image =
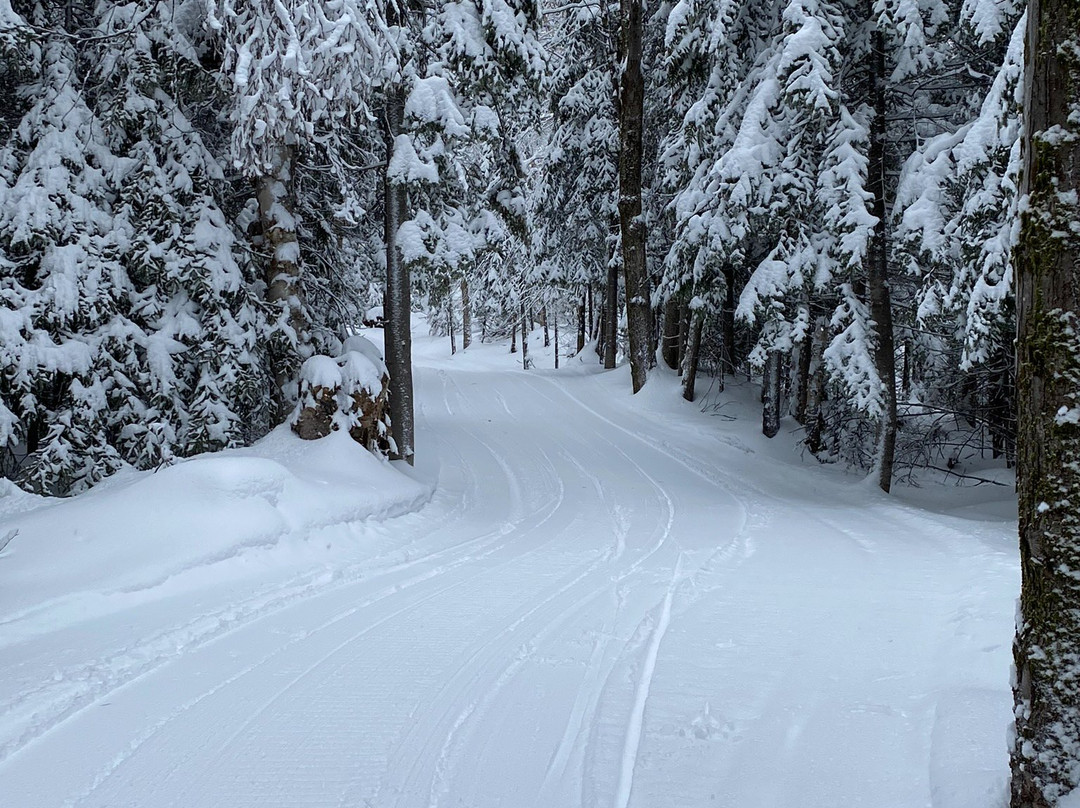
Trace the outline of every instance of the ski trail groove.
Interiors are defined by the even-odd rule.
[[[651,637],[642,672],[637,682],[634,703],[626,733],[621,762],[619,782],[614,804],[615,808],[628,808],[634,779],[634,772],[641,740],[646,705],[650,692],[661,644],[670,624],[673,599],[680,577],[682,558],[681,553],[673,571],[670,585],[663,601],[660,617]]]

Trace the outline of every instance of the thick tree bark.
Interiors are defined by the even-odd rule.
[[[460,285],[462,301],[462,324],[463,328],[462,337],[462,350],[466,350],[470,347],[472,339],[472,320],[471,303],[467,279],[462,278]]]
[[[519,323],[515,322],[512,327],[510,354],[517,353],[517,336],[518,324]]]
[[[699,361],[701,341],[704,323],[704,313],[702,309],[692,309],[687,349],[684,357],[682,381],[683,398],[690,402],[695,400],[695,387]]]
[[[882,403],[875,466],[877,485],[886,493],[890,492],[893,472],[897,426],[897,413],[894,333],[887,259],[886,179],[885,162],[886,96],[885,45],[883,32],[876,26],[871,37],[871,75],[875,114],[871,125],[868,167],[868,185],[873,197],[871,213],[878,219],[868,249],[867,259],[871,316],[875,324],[876,339],[875,362],[881,385]]]
[[[1023,194],[1028,199],[1014,261],[1017,270],[1018,340],[1018,497],[1022,589],[1014,649],[1015,675],[1014,686],[1016,730],[1011,755],[1013,808],[1047,808],[1061,804],[1067,794],[1074,805],[1080,780],[1080,462],[1080,239],[1075,226],[1080,217],[1080,127],[1075,112],[1080,104],[1080,5],[1074,0],[1030,0],[1028,12],[1024,98]]]
[[[614,267],[609,267],[605,294],[602,326],[603,324],[603,364],[605,369],[613,369],[616,365],[617,334],[618,326],[618,270]]]
[[[302,359],[308,339],[309,324],[304,313],[299,275],[300,255],[296,221],[293,212],[292,169],[292,149],[283,145],[277,150],[275,162],[268,173],[256,182],[256,194],[263,236],[269,257],[265,272],[267,302],[281,304],[288,310],[287,322],[295,335],[296,343]],[[273,369],[273,387],[271,391],[271,418],[275,425],[284,422],[289,415],[295,402],[294,387],[296,369],[279,365]]]
[[[644,81],[642,71],[642,0],[620,0],[620,60],[622,67],[619,91],[619,199],[618,204],[625,287],[629,352],[633,392],[637,392],[645,385],[650,367],[650,344],[652,340],[651,291],[645,253],[645,225],[642,213],[642,170]]]
[[[768,352],[763,377],[762,404],[762,433],[769,438],[773,438],[779,432],[780,422],[782,393],[781,386],[782,352],[773,350]]]
[[[396,450],[391,457],[413,463],[414,438],[413,384],[411,358],[411,287],[410,272],[396,244],[398,230],[406,215],[407,195],[405,186],[392,181],[388,174],[384,174],[384,230],[387,278],[384,326],[386,364],[390,376],[389,397],[391,428]],[[387,166],[391,163],[395,139],[403,130],[405,95],[403,88],[397,87],[387,93],[385,116],[385,134],[387,153]]]

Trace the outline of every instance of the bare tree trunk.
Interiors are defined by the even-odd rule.
[[[560,356],[558,308],[556,306],[553,310],[553,334],[555,347],[554,354],[554,368],[559,370]]]
[[[588,327],[588,338],[591,339],[596,336],[597,330],[596,323],[594,319],[595,314],[594,307],[594,295],[593,286],[591,280],[587,285],[586,292],[588,315],[587,319]]]
[[[815,454],[823,449],[822,434],[824,426],[822,408],[825,391],[825,365],[823,355],[829,339],[828,319],[820,315],[816,320],[814,329],[810,337],[810,365],[808,370],[807,403],[803,422],[807,428],[806,447]]]
[[[618,320],[618,270],[614,267],[609,267],[603,314],[603,364],[605,369],[613,369],[616,364],[617,332]]]
[[[671,369],[678,369],[679,365],[681,320],[682,304],[673,296],[665,303],[663,311],[663,334],[661,352],[664,361]]]
[[[1075,111],[1080,105],[1080,8],[1074,0],[1031,0],[1028,5],[1024,100],[1025,120],[1021,198],[1027,199],[1014,261],[1017,270],[1018,344],[1018,426],[1017,437],[1019,529],[1022,587],[1014,649],[1015,733],[1011,753],[1013,808],[1044,808],[1075,803],[1080,782],[1080,580],[1080,440],[1080,239],[1075,224],[1080,218],[1080,128]]]
[[[629,352],[633,392],[637,393],[645,385],[650,367],[650,344],[652,339],[651,290],[645,259],[645,225],[642,213],[642,144],[644,85],[642,70],[642,0],[620,0],[620,60],[622,67],[619,91],[619,199],[618,204],[625,287]]]
[[[735,339],[735,269],[729,266],[722,269],[725,277],[725,302],[722,308],[721,315],[722,361],[725,372],[734,377],[737,367]]]
[[[795,363],[796,373],[793,401],[793,416],[799,424],[805,424],[809,395],[813,332],[809,332],[805,336],[802,342],[796,343],[797,359]]]
[[[694,401],[696,380],[699,362],[700,348],[704,322],[704,313],[702,309],[692,309],[687,349],[684,357],[682,379],[683,398],[688,401]]]
[[[451,354],[456,356],[456,340],[452,294],[448,294],[447,301],[448,329],[451,347]]]
[[[586,308],[584,295],[582,301],[578,306],[577,312],[578,316],[577,335],[577,353],[579,353],[584,349],[586,342]]]
[[[391,430],[396,448],[391,457],[413,463],[414,437],[413,384],[411,358],[411,285],[409,268],[404,262],[396,243],[397,234],[406,214],[407,194],[405,186],[391,180],[388,173],[384,173],[384,231],[387,279],[384,326],[386,364],[390,376],[389,395]],[[405,95],[403,87],[397,87],[387,93],[384,131],[387,153],[387,166],[391,163],[395,139],[403,130]]]
[[[762,398],[763,402],[762,431],[765,436],[771,439],[779,432],[781,403],[781,381],[782,351],[770,350],[767,355],[763,378]]]
[[[878,485],[886,494],[891,490],[897,427],[897,412],[894,331],[887,261],[886,176],[885,166],[886,102],[885,37],[878,25],[871,35],[871,72],[875,113],[870,129],[870,143],[868,157],[868,185],[873,194],[872,214],[878,219],[867,252],[869,283],[870,309],[877,337],[875,364],[881,383],[882,403],[875,470]],[[871,0],[867,8],[874,9]]]
[[[544,336],[544,347],[550,347],[550,337],[548,315],[547,306],[545,305],[541,310],[541,320]]]
[[[529,369],[530,363],[528,352],[528,337],[530,330],[528,326],[528,315],[525,304],[521,303],[521,327],[522,337],[521,341],[522,349],[522,365],[525,370]]]
[[[467,279],[462,278],[460,285],[462,300],[462,322],[463,326],[462,341],[462,349],[466,350],[470,347],[472,339],[472,319],[471,304]]]
[[[510,353],[512,354],[517,352],[517,334],[518,324],[519,323],[515,322],[512,327],[512,336],[510,349]]]
[[[269,173],[259,179],[256,185],[256,193],[263,235],[269,258],[265,273],[267,302],[284,306],[288,312],[288,324],[295,334],[296,342],[302,358],[308,339],[309,324],[304,314],[299,276],[299,246],[296,221],[293,212],[292,171],[292,150],[282,145],[276,152],[275,164]],[[273,370],[273,387],[271,393],[271,418],[275,425],[284,422],[295,403],[294,386],[296,368],[279,364]]]
[[[689,330],[691,314],[689,305],[684,305],[679,308],[678,343],[677,357],[678,369],[678,375],[682,376],[684,372],[685,358],[689,336]]]

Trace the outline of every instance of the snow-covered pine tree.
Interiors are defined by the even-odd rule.
[[[374,119],[365,94],[383,63],[385,27],[369,8],[353,0],[208,0],[209,22],[223,56],[221,68],[232,101],[232,163],[254,184],[254,198],[265,257],[266,300],[277,307],[273,395],[275,423],[285,418],[295,396],[293,381],[300,362],[313,352],[312,318],[304,299],[304,275],[308,270],[301,248],[296,168],[317,143],[336,156],[347,151],[345,144],[355,131]]]
[[[1013,276],[1010,253],[1016,237],[1019,161],[1019,116],[1024,22],[998,5],[972,4],[967,11],[966,40],[991,51],[1000,64],[992,83],[974,107],[974,118],[958,128],[929,139],[906,162],[897,195],[897,240],[907,260],[909,273],[922,282],[915,300],[919,325],[935,337],[922,336],[917,396],[924,405],[960,411],[973,421],[988,426],[995,452],[1012,455],[1015,309],[1013,301]],[[940,385],[938,377],[963,373],[964,384]]]

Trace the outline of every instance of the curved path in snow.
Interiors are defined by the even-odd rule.
[[[12,808],[159,808],[510,806],[514,808],[708,806],[986,806],[999,797],[1005,773],[1009,612],[1015,577],[1008,524],[934,518],[821,476],[769,462],[747,445],[711,432],[705,417],[657,424],[622,396],[605,376],[455,369],[443,362],[417,372],[420,435],[439,478],[438,494],[423,511],[360,529],[402,552],[319,575],[231,590],[229,583],[102,618],[93,625],[28,640],[25,691],[6,699],[9,724],[22,727],[0,750],[0,805]]]

